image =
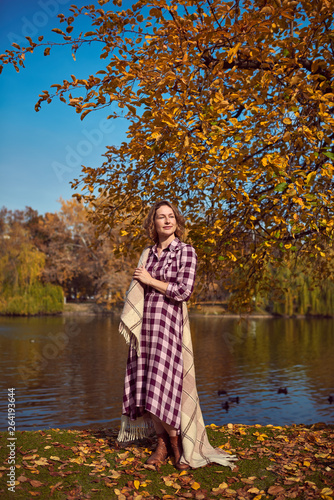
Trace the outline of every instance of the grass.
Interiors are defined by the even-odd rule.
[[[42,499],[113,499],[126,500],[192,498],[199,500],[223,498],[233,498],[237,500],[282,499],[286,498],[328,500],[333,499],[334,471],[333,440],[334,435],[333,426],[319,424],[310,427],[300,426],[281,427],[275,426],[249,426],[229,424],[223,427],[211,426],[207,427],[210,443],[240,457],[234,470],[214,464],[199,469],[182,472],[176,471],[171,460],[156,470],[144,462],[156,445],[154,438],[119,447],[116,439],[118,430],[71,430],[17,431],[15,444],[16,478],[15,493],[8,491],[6,483],[10,465],[7,460],[9,451],[7,444],[14,442],[8,440],[8,433],[1,433],[0,498],[30,499],[35,497]]]

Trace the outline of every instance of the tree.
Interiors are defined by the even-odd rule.
[[[333,22],[334,0],[302,1],[275,0],[269,4],[266,0],[225,1],[221,0],[141,0],[122,11],[121,0],[99,0],[97,4],[79,8],[72,5],[68,16],[60,15],[60,23],[66,27],[53,29],[72,49],[73,55],[86,44],[100,43],[101,70],[85,79],[71,78],[53,86],[52,91],[44,91],[35,107],[57,98],[73,107],[82,119],[93,110],[110,107],[110,120],[123,112],[129,123],[127,139],[120,147],[107,146],[105,162],[98,168],[84,166],[81,178],[73,181],[73,189],[83,185],[84,192],[74,194],[90,206],[90,216],[100,234],[119,224],[134,239],[139,238],[141,231],[138,224],[153,200],[164,198],[176,201],[189,219],[189,237],[198,251],[200,276],[205,273],[209,281],[225,273],[230,273],[229,287],[236,307],[250,307],[255,290],[271,288],[270,278],[264,279],[264,270],[268,264],[279,266],[287,252],[316,259],[319,278],[328,268],[324,246],[332,247],[334,221],[333,216],[334,101],[333,84],[334,69]],[[19,70],[24,64],[25,54],[45,45],[44,55],[48,56],[54,43],[34,42],[28,38],[29,47],[16,45],[1,56],[3,63],[11,63]],[[92,24],[91,31],[76,36],[73,30],[81,16],[90,16]]]
[[[109,230],[108,234],[96,235],[95,227],[87,218],[88,211],[84,204],[74,199],[66,201],[60,198],[61,207],[58,212],[40,215],[29,206],[23,211],[17,210],[13,212],[3,207],[0,211],[0,288],[13,290],[22,289],[26,294],[30,294],[31,286],[38,281],[50,286],[46,291],[52,290],[52,285],[61,285],[66,297],[84,300],[94,295],[95,301],[109,307],[123,301],[135,266],[138,260],[138,254],[129,247],[128,256],[120,255],[116,258],[113,251],[122,245],[123,238],[119,228]]]
[[[63,294],[61,288],[50,284],[42,283],[41,278],[45,263],[45,255],[31,241],[31,236],[26,226],[26,216],[30,213],[28,208],[23,212],[16,211],[13,213],[2,207],[0,214],[0,314],[28,315],[46,313],[52,314],[61,312],[63,308]]]
[[[84,204],[74,199],[66,201],[60,198],[61,208],[57,213],[46,213],[44,219],[39,224],[38,232],[42,235],[40,248],[46,255],[46,264],[43,275],[45,281],[61,285],[67,297],[85,299],[92,296],[99,302],[109,305],[124,299],[125,293],[130,281],[135,263],[130,257],[126,258],[123,256],[117,260],[114,255],[114,244],[112,240],[119,241],[119,230],[114,230],[102,235],[96,235],[95,227],[87,218],[88,211]]]

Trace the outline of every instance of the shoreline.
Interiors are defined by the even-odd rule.
[[[249,313],[232,313],[228,311],[223,307],[219,305],[209,305],[205,304],[201,306],[190,306],[188,310],[190,317],[213,317],[231,319],[243,319],[247,320],[252,319],[333,319],[334,315],[311,315],[305,314],[283,315],[272,313],[257,311]],[[36,317],[59,316],[63,317],[80,316],[120,316],[122,311],[122,306],[116,304],[111,310],[92,302],[80,303],[71,302],[64,304],[64,310],[56,313],[44,313],[31,315],[9,314],[0,314],[0,317]]]
[[[257,311],[250,313],[231,313],[218,304],[216,305],[209,305],[205,304],[199,307],[195,306],[189,306],[188,312],[190,317],[207,317],[249,319],[276,319],[280,318],[285,319],[314,319],[319,318],[323,319],[328,318],[333,318],[334,314],[330,316],[326,315],[318,315],[296,314],[291,316],[287,315],[282,315],[274,313],[262,312]],[[94,303],[66,303],[63,312],[59,314],[63,316],[82,315],[104,316],[113,315],[120,315],[122,311],[122,306],[117,305],[112,309],[108,310],[105,308]]]

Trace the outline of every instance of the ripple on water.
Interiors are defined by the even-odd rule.
[[[334,393],[334,320],[256,320],[241,322],[233,319],[197,318],[191,320],[198,390],[205,423],[221,425],[229,423],[289,425],[295,423],[333,422],[334,404],[328,404],[328,396]],[[22,318],[0,318],[0,368],[1,372],[0,387],[2,393],[10,387],[16,387],[17,405],[17,428],[21,430],[55,427],[59,428],[91,424],[118,425],[121,411],[125,366],[128,348],[118,333],[118,321],[112,318],[95,318],[93,322],[85,322],[78,318],[74,320],[80,327],[80,333],[70,338],[68,343],[57,351],[43,350],[51,335],[65,331],[64,317],[48,319],[41,317],[30,320]],[[5,416],[6,402],[3,398],[0,403],[0,414]],[[228,398],[239,396],[239,404],[231,402],[223,407]],[[22,366],[27,372],[25,379],[17,368]],[[287,394],[277,392],[280,387],[287,387]],[[5,429],[7,425],[3,418],[0,428]],[[226,390],[227,394],[217,395],[218,390]]]

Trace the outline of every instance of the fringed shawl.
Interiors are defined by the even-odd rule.
[[[181,433],[183,452],[181,463],[186,463],[193,468],[201,467],[212,462],[233,468],[236,457],[220,449],[216,449],[211,446],[208,439],[199,402],[196,385],[193,351],[187,306],[183,301],[183,336],[182,345],[183,367],[183,384],[181,408]],[[119,330],[127,342],[137,351],[137,355],[140,356],[140,337],[144,305],[144,290],[139,281],[133,279],[127,293],[120,323]],[[117,439],[121,442],[148,436],[152,430],[152,421],[147,416],[141,417],[135,421],[131,421],[127,416],[122,415],[120,432]],[[150,248],[146,248],[141,255],[138,266],[145,265]]]

